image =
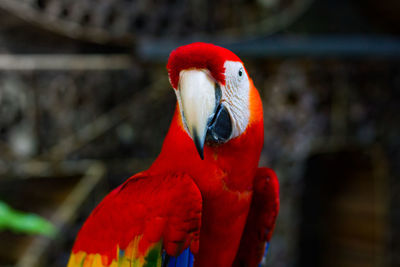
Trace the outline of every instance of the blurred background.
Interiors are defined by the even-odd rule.
[[[400,35],[400,2],[396,0],[230,0],[218,1],[185,0],[0,0],[0,266],[65,266],[76,234],[84,220],[104,195],[134,173],[146,169],[157,155],[169,125],[175,103],[175,96],[168,82],[165,66],[170,51],[180,45],[196,41],[206,41],[221,45],[237,53],[244,62],[263,99],[265,116],[265,143],[260,165],[269,166],[277,171],[281,187],[281,210],[265,266],[400,266]]]

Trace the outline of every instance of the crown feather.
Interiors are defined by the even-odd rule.
[[[167,68],[170,82],[173,88],[177,90],[179,79],[180,70],[191,69],[208,69],[213,78],[221,84],[225,86],[225,69],[224,64],[227,60],[232,61],[241,61],[235,54],[227,49],[212,44],[199,42],[179,47],[170,53]]]

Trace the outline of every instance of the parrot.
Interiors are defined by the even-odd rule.
[[[197,267],[212,266],[258,266],[263,258],[274,228],[279,209],[279,182],[273,169],[258,166],[264,140],[263,109],[260,96],[242,61],[231,50],[209,43],[196,42],[178,47],[170,53],[167,66],[169,80],[177,99],[173,118],[158,156],[148,169],[134,175],[108,194],[92,212],[82,226],[73,245],[67,266],[97,266],[193,266]]]

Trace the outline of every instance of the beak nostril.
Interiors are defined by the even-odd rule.
[[[215,85],[215,108],[216,106],[217,108],[220,103],[222,97],[222,93],[221,88],[218,82],[216,82]]]

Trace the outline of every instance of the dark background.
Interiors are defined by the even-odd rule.
[[[60,0],[0,0],[0,200],[19,210],[36,213],[52,221],[60,230],[55,239],[27,235],[6,230],[0,231],[0,266],[65,266],[75,236],[85,218],[106,193],[133,174],[148,167],[157,155],[169,125],[175,103],[175,96],[168,82],[165,66],[170,51],[180,45],[196,41],[209,41],[229,48],[240,56],[263,99],[265,122],[265,145],[259,165],[271,167],[277,171],[281,188],[281,209],[265,266],[400,266],[400,125],[399,121],[400,89],[400,2],[393,0],[372,1],[338,0],[250,0],[196,1]]]

